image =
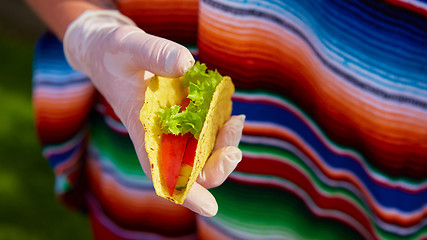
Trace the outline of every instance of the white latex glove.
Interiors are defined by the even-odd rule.
[[[97,90],[105,97],[127,129],[132,140],[141,165],[146,175],[151,178],[150,164],[144,146],[144,129],[139,120],[139,113],[144,101],[145,91],[148,84],[147,80],[154,74],[167,77],[180,77],[194,64],[194,60],[188,49],[174,42],[147,34],[136,26],[130,19],[113,10],[86,11],[68,26],[64,39],[64,50],[66,58],[73,68],[87,75],[92,81]],[[200,184],[195,183],[189,193],[183,205],[197,213],[206,216],[214,216],[219,208],[216,201],[206,188],[217,186],[222,183],[235,167],[241,159],[242,155],[236,144],[240,141],[244,117],[232,117],[220,132],[216,145],[216,151],[209,160],[199,179]]]

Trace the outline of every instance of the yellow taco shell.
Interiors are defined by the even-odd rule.
[[[145,102],[140,114],[140,120],[144,127],[145,131],[145,148],[148,155],[151,167],[152,180],[157,195],[178,204],[182,204],[193,184],[196,180],[205,164],[213,149],[216,141],[216,137],[219,130],[230,116],[232,109],[232,103],[231,98],[234,91],[234,86],[230,77],[223,77],[221,81],[216,88],[199,138],[194,161],[194,165],[186,188],[182,190],[175,190],[171,197],[164,181],[164,177],[160,170],[160,148],[162,133],[161,127],[158,123],[158,110],[162,108],[167,108],[180,103],[187,96],[188,92],[182,85],[183,78],[167,78],[155,76],[151,79],[145,94]]]

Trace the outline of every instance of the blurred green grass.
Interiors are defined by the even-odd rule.
[[[53,191],[54,176],[47,162],[41,155],[41,150],[35,134],[33,114],[31,99],[31,74],[34,40],[10,33],[0,28],[0,240],[43,239],[90,239],[91,234],[88,219],[82,214],[65,209],[55,198]]]

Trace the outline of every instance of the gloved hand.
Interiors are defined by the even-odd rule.
[[[144,146],[144,129],[139,120],[139,113],[144,101],[145,91],[148,84],[147,80],[154,74],[167,77],[176,77],[181,76],[194,64],[194,60],[188,49],[174,42],[147,34],[136,26],[130,19],[113,10],[86,11],[68,26],[64,39],[64,50],[67,60],[73,68],[85,74],[90,78],[97,89],[109,103],[128,131],[145,174],[151,178],[150,165]],[[214,152],[208,161],[199,178],[190,191],[183,205],[188,208],[204,216],[212,216],[216,214],[218,207],[214,198],[206,188],[217,186],[232,172],[241,159],[243,153],[236,147],[240,140],[243,126],[244,116],[231,118],[220,131]]]

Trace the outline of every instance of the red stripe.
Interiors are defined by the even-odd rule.
[[[406,1],[398,0],[385,0],[388,2],[392,4],[400,7],[405,8],[411,11],[422,15],[426,17],[427,17],[427,9],[425,8],[420,7],[414,4],[412,4]]]

